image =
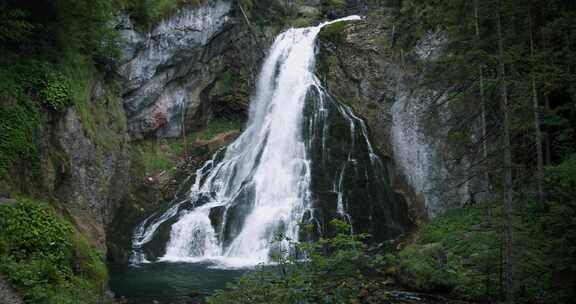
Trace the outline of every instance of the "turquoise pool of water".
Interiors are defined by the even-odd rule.
[[[216,290],[225,288],[227,283],[234,281],[248,270],[228,269],[222,269],[214,268],[212,264],[202,263],[152,263],[135,266],[116,266],[110,267],[110,286],[116,297],[125,299],[125,303],[189,303],[211,294]]]

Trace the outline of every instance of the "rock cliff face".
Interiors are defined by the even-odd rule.
[[[240,70],[252,61],[246,49],[240,49],[251,42],[238,20],[232,16],[232,0],[218,0],[199,5],[189,5],[182,8],[173,16],[162,21],[149,32],[141,32],[128,17],[122,17],[118,26],[123,38],[123,61],[118,72],[122,76],[124,103],[128,117],[129,133],[134,140],[146,137],[174,137],[181,135],[183,124],[188,128],[201,126],[210,115],[212,110],[210,98],[214,99],[214,90],[234,90],[238,94],[241,87],[220,88],[224,86],[232,86],[238,78],[246,78],[248,73]],[[244,101],[229,100],[229,106],[241,116],[246,106],[236,104]],[[219,80],[227,83],[218,85]],[[238,65],[245,59],[245,65]]]
[[[102,82],[98,82],[93,87],[90,102],[93,108],[97,108],[104,112],[96,131],[103,141],[88,137],[76,108],[68,110],[65,115],[57,124],[53,134],[53,142],[57,143],[66,157],[67,162],[54,170],[60,171],[59,179],[55,192],[61,202],[65,202],[67,210],[72,214],[77,226],[104,248],[105,240],[105,226],[111,222],[115,211],[125,193],[126,187],[130,181],[128,170],[130,163],[124,114],[120,100],[114,96]]]
[[[451,145],[447,139],[448,131],[444,124],[452,114],[450,109],[439,105],[448,96],[449,84],[433,83],[426,82],[423,76],[425,69],[438,57],[445,39],[441,34],[430,33],[421,39],[414,49],[404,53],[394,47],[395,30],[392,19],[396,9],[390,7],[382,7],[363,21],[348,25],[335,25],[321,33],[319,70],[329,91],[340,100],[352,106],[367,122],[374,140],[380,150],[386,157],[393,173],[392,180],[396,189],[407,197],[422,218],[435,217],[450,207],[463,204],[472,197],[481,182],[473,178],[467,181],[465,164],[471,160],[466,157],[458,163],[451,162],[451,156],[458,148]]]
[[[38,165],[22,164],[11,178],[9,189],[47,201],[52,201],[61,212],[75,223],[78,229],[104,250],[106,242],[105,227],[111,222],[116,209],[125,193],[126,185],[130,183],[128,172],[130,165],[125,117],[122,102],[112,84],[104,81],[95,71],[94,79],[87,87],[87,98],[76,105],[68,108],[64,113],[43,111],[42,127],[38,132]]]
[[[128,120],[129,132],[131,139],[176,137],[182,134],[183,129],[194,129],[202,126],[212,115],[230,117],[245,118],[248,100],[262,57],[278,32],[288,26],[305,26],[314,24],[323,19],[346,13],[342,5],[330,5],[326,1],[314,0],[299,1],[261,0],[251,1],[241,9],[238,1],[228,0],[218,0],[197,4],[185,5],[174,15],[165,19],[148,31],[138,28],[128,16],[119,17],[117,26],[122,38],[122,58],[118,71],[122,81],[122,92]],[[361,6],[355,1],[350,1],[354,8],[354,12]]]

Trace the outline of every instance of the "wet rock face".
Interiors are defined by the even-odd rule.
[[[434,217],[449,208],[463,203],[470,198],[479,182],[475,180],[466,181],[465,165],[454,166],[449,160],[454,149],[447,140],[448,129],[443,125],[451,115],[451,109],[444,107],[432,107],[445,99],[449,92],[447,84],[424,82],[423,71],[440,55],[446,37],[438,33],[425,35],[412,51],[400,51],[393,46],[395,31],[392,21],[394,7],[384,7],[366,20],[347,25],[339,35],[343,39],[322,39],[320,43],[320,57],[318,69],[329,91],[341,101],[348,104],[365,119],[370,129],[373,141],[380,152],[386,156],[393,185],[398,193],[410,201],[413,209],[421,218]],[[462,162],[469,162],[475,156],[471,155]]]
[[[201,103],[200,93],[213,81],[215,73],[222,69],[222,59],[218,57],[223,53],[226,43],[217,37],[230,28],[233,21],[229,16],[232,3],[228,0],[217,0],[198,6],[187,6],[182,8],[173,16],[163,21],[149,32],[140,32],[128,17],[122,17],[118,25],[123,41],[121,46],[123,59],[118,71],[122,75],[124,103],[128,118],[130,136],[137,139],[147,136],[172,137],[180,134],[184,118],[183,111],[192,115],[197,111]]]

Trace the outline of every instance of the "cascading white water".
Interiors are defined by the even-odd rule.
[[[172,224],[165,254],[159,260],[170,261],[195,261],[209,260],[231,267],[249,266],[268,262],[272,248],[271,244],[278,233],[282,233],[288,240],[299,241],[299,225],[304,215],[311,207],[311,164],[302,130],[306,97],[311,86],[320,86],[313,72],[315,60],[315,40],[322,27],[333,22],[361,19],[357,16],[352,16],[312,27],[288,30],[277,37],[264,64],[258,80],[256,94],[251,101],[250,118],[246,129],[240,137],[226,149],[224,155],[219,154],[198,171],[188,199],[172,207],[160,216],[155,215],[142,223],[136,231],[133,245],[135,252],[132,262],[146,262],[138,250],[145,244],[149,242],[162,224],[178,216],[176,222]],[[210,218],[215,211],[223,214],[221,223],[215,224]],[[344,213],[341,198],[339,198],[338,213]],[[230,217],[237,221],[233,225],[226,222]],[[334,185],[335,189],[343,186],[341,177],[338,185]],[[285,249],[289,245],[284,243],[279,245]],[[230,212],[243,216],[229,216]],[[226,235],[230,241],[224,241]]]

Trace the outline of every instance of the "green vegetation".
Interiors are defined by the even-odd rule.
[[[347,5],[346,0],[322,0],[321,4],[322,6],[322,12],[326,15],[332,17],[345,15],[345,10]]]
[[[499,238],[493,223],[486,216],[488,210],[495,211],[492,206],[488,208],[467,208],[450,210],[444,215],[425,225],[420,232],[420,237],[415,243],[408,246],[401,251],[398,256],[398,270],[404,284],[413,288],[426,291],[452,292],[458,296],[473,299],[484,299],[497,292],[497,275],[494,271],[498,268],[498,258]]]
[[[556,167],[548,168],[546,174],[546,185],[549,192],[549,201],[548,210],[542,217],[542,226],[548,241],[547,246],[548,259],[550,264],[548,270],[555,275],[562,275],[563,279],[556,282],[554,287],[561,291],[561,300],[568,302],[576,297],[576,186],[576,155],[573,156]]]
[[[184,5],[198,5],[206,3],[211,0],[123,0],[119,2],[120,9],[130,14],[137,22],[140,25],[149,27],[154,25],[166,17],[172,14]],[[242,1],[245,3],[249,4],[249,1]]]
[[[321,10],[315,7],[302,5],[298,5],[298,6],[295,10],[295,16],[291,18],[288,22],[292,27],[307,27],[315,25],[319,23],[323,18]]]
[[[315,25],[325,18],[323,12],[314,6],[308,6],[305,1],[299,0],[291,2],[281,1],[257,1],[251,0],[241,2],[252,2],[252,6],[250,19],[255,25],[270,27],[280,31],[288,27],[303,27]]]
[[[42,109],[60,112],[64,111],[72,102],[71,93],[71,81],[63,74],[57,71],[57,67],[44,61],[32,60],[4,67],[0,66],[0,114],[0,175],[6,174],[10,165],[19,160],[24,159],[33,161],[36,157],[35,134],[41,123],[41,114]]]
[[[307,260],[298,260],[304,255],[291,254],[281,250],[272,257],[277,262],[277,266],[264,267],[256,271],[247,274],[234,284],[230,284],[227,290],[219,291],[208,299],[209,304],[237,304],[244,303],[248,304],[269,303],[287,304],[300,303],[383,303],[389,296],[383,288],[386,282],[381,279],[380,269],[384,269],[386,258],[380,255],[369,255],[367,245],[363,242],[367,235],[349,235],[350,227],[341,221],[335,220],[331,223],[336,232],[333,237],[308,243],[296,244],[297,252],[306,253]],[[277,241],[291,241],[279,236]]]
[[[245,13],[250,13],[252,10],[254,6],[254,0],[239,0],[240,5],[242,5],[242,8],[247,12]]]
[[[337,221],[333,223],[340,232],[331,238],[296,245],[296,252],[308,254],[308,261],[298,260],[295,253],[280,252],[273,257],[278,266],[266,267],[245,275],[238,281],[208,299],[210,304],[266,303],[386,303],[391,300],[389,291],[400,288],[394,281],[409,289],[467,300],[484,301],[497,299],[503,291],[500,281],[501,267],[499,260],[501,243],[500,228],[501,207],[497,205],[484,205],[451,210],[422,227],[416,240],[395,253],[383,255],[371,253],[364,241],[365,235],[350,236],[345,224]],[[518,303],[569,303],[574,296],[574,278],[576,226],[572,220],[576,214],[576,206],[573,193],[576,185],[576,160],[549,170],[550,181],[555,183],[559,194],[573,195],[569,203],[551,205],[551,210],[543,215],[534,202],[528,202],[514,214],[515,242],[516,249],[514,258],[519,262],[514,274],[517,285],[515,292]],[[562,273],[567,280],[559,282],[554,279]]]
[[[364,235],[350,236],[344,224],[335,222],[339,232],[332,238],[296,245],[296,252],[308,254],[308,261],[297,260],[296,256],[281,252],[274,257],[278,264],[274,267],[265,267],[244,276],[236,283],[208,299],[210,304],[253,303],[380,303],[391,300],[388,290],[400,287],[391,283],[395,278],[403,286],[410,289],[473,301],[492,301],[498,299],[503,291],[501,280],[501,225],[502,209],[499,204],[473,206],[450,210],[422,227],[416,239],[393,255],[372,255],[363,241]],[[576,214],[576,158],[571,158],[560,165],[547,170],[547,186],[550,191],[549,210],[541,210],[536,202],[526,198],[517,201],[513,221],[515,234],[514,243],[515,249],[514,258],[518,263],[514,270],[515,286],[514,294],[518,303],[568,303],[574,298],[576,289],[576,225],[573,220]]]
[[[78,303],[79,298],[84,303],[99,303],[103,296],[104,288],[107,278],[107,273],[101,253],[91,245],[66,221],[61,218],[46,204],[36,201],[20,198],[15,205],[0,206],[0,271],[5,274],[8,280],[23,296],[27,303],[52,303],[56,304],[71,303]]]
[[[36,148],[34,144],[33,138],[39,118],[38,108],[26,97],[25,92],[20,83],[12,77],[14,75],[4,70],[0,69],[0,168],[0,176],[5,175],[9,166],[19,159],[34,159],[36,155]]]
[[[118,147],[118,128],[112,132],[101,132],[99,125],[109,125],[112,116],[118,124],[123,122],[121,105],[117,100],[95,103],[89,99],[97,75],[108,68],[119,53],[116,44],[117,33],[111,28],[111,21],[115,11],[111,0],[80,1],[72,0],[29,2],[6,1],[1,4],[3,18],[0,33],[0,177],[5,177],[11,168],[21,162],[36,163],[38,158],[37,147],[41,141],[39,137],[44,126],[54,117],[65,111],[73,105],[77,108],[88,135],[99,147]]]
[[[114,14],[113,0],[59,0],[52,1],[23,2],[19,1],[4,1],[0,4],[3,18],[0,33],[0,52],[3,56],[2,61],[10,60],[16,56],[21,59],[25,57],[37,57],[41,55],[48,59],[60,58],[64,50],[71,50],[85,54],[97,61],[103,63],[118,54],[115,43],[117,35],[110,24]]]
[[[120,134],[125,126],[125,116],[116,92],[108,92],[95,103],[90,97],[95,75],[99,73],[84,55],[72,52],[68,55],[64,54],[62,61],[58,63],[51,63],[45,60],[29,59],[10,65],[0,66],[0,125],[0,176],[6,175],[10,168],[20,161],[35,163],[38,159],[37,146],[40,140],[38,136],[42,127],[47,124],[49,115],[57,115],[64,112],[72,105],[76,108],[88,136],[99,148],[114,149],[118,148],[122,139]]]
[[[184,155],[184,142],[181,137],[172,139],[152,140],[145,140],[137,143],[133,148],[133,156],[142,161],[144,172],[147,176],[158,174],[165,171],[170,175],[174,173],[177,165]],[[187,138],[186,141],[190,148],[201,141],[209,141],[221,134],[242,129],[243,123],[236,120],[230,120],[216,119],[209,122],[205,128],[198,132],[190,134]]]
[[[345,37],[344,32],[347,22],[345,21],[341,21],[328,25],[323,28],[319,34],[319,38],[322,40],[326,41],[330,41],[339,44],[343,42]]]
[[[510,303],[521,301],[556,303],[568,303],[575,290],[576,273],[571,266],[564,266],[574,254],[574,248],[565,242],[574,240],[573,207],[573,190],[564,185],[574,185],[572,177],[576,175],[571,159],[576,151],[576,82],[574,49],[576,45],[576,28],[572,21],[576,16],[576,2],[559,0],[543,1],[526,1],[408,0],[402,2],[400,13],[395,23],[398,34],[392,47],[398,51],[405,68],[422,73],[424,82],[434,91],[438,85],[448,88],[445,100],[429,111],[430,126],[442,125],[447,131],[444,140],[451,146],[450,159],[461,160],[471,155],[482,155],[476,164],[469,167],[462,165],[468,177],[481,177],[491,188],[480,190],[490,193],[503,207],[493,209],[495,216],[492,230],[502,234],[502,239],[494,243],[489,235],[483,236],[473,229],[456,243],[461,244],[470,236],[487,238],[472,242],[502,249],[493,259],[499,262],[491,266],[501,272],[497,280],[484,286],[485,295]],[[446,252],[460,256],[461,265],[482,268],[481,263],[469,260],[472,252],[456,253],[450,241],[439,240]],[[459,284],[457,275],[452,286],[473,297],[479,295],[480,285],[473,283]],[[432,49],[434,44],[442,45],[435,58],[409,54],[416,46]],[[448,108],[452,116],[447,122],[438,118]],[[488,271],[477,272],[477,276],[486,278]],[[453,176],[455,183],[462,183],[462,177]],[[417,256],[420,248],[416,248],[408,255]],[[479,287],[463,291],[463,285]],[[545,184],[546,176],[556,182]],[[459,271],[459,265],[453,263],[452,270]],[[450,235],[457,236],[460,230],[453,230]],[[496,294],[492,294],[495,285],[499,285]]]
[[[143,166],[145,176],[155,175],[165,171],[171,174],[175,172],[177,163],[181,159],[183,151],[183,143],[181,139],[164,139],[162,140],[147,140],[137,143],[133,148],[133,158],[139,160]],[[190,140],[191,138],[186,139]]]
[[[423,227],[417,241],[403,249],[398,256],[398,273],[408,287],[429,291],[449,292],[455,296],[475,300],[497,299],[503,290],[500,281],[500,247],[502,243],[499,229],[502,215],[500,206],[492,205],[451,210]],[[576,159],[572,158],[556,167],[552,167],[547,170],[547,183],[551,196],[548,210],[542,211],[536,203],[527,199],[517,202],[513,219],[514,231],[514,258],[517,262],[514,272],[515,286],[515,297],[519,303],[533,303],[539,301],[546,303],[568,303],[573,299],[576,285],[576,225],[573,220],[576,216]],[[557,280],[560,275],[563,279]]]
[[[215,138],[217,135],[232,131],[239,130],[243,129],[243,122],[238,120],[215,119],[210,121],[204,129],[199,132],[195,134],[195,138],[201,140],[209,140]]]

